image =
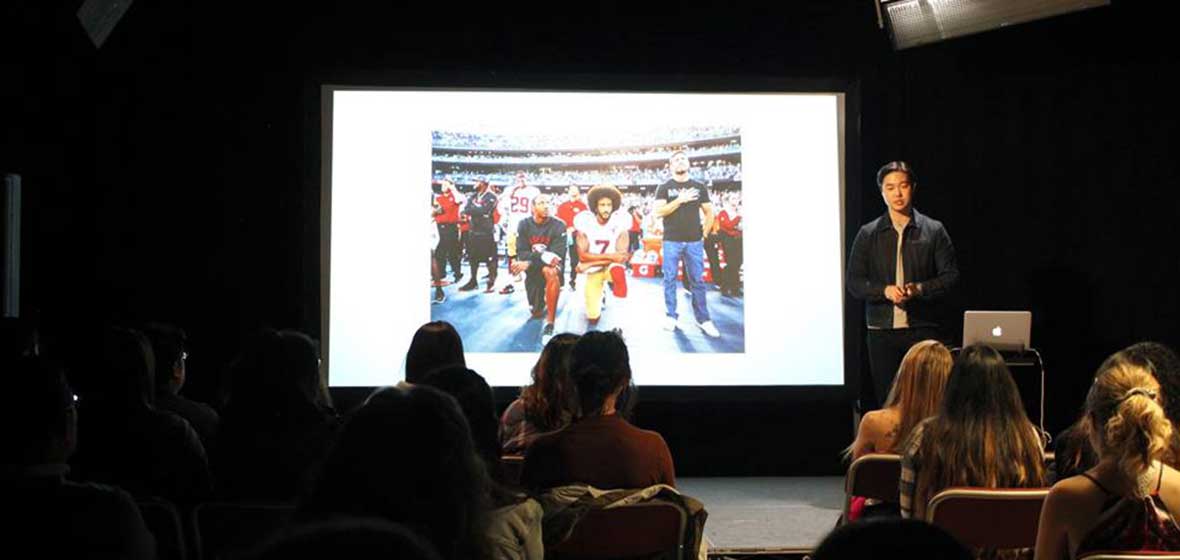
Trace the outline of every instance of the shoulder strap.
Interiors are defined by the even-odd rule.
[[[1113,494],[1104,486],[1100,483],[1092,476],[1086,472],[1082,472],[1081,475],[1092,482],[1096,486],[1105,494],[1108,496],[1113,496]]]

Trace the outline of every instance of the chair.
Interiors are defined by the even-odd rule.
[[[163,499],[150,498],[137,500],[139,510],[147,528],[153,535],[156,542],[157,558],[161,560],[186,560],[186,551],[183,527],[179,512],[174,505]]]
[[[232,553],[247,549],[260,543],[271,534],[285,526],[295,508],[290,504],[267,503],[240,503],[210,502],[200,504],[194,509],[193,518],[195,541],[194,549],[199,560],[212,560],[225,558]]]
[[[867,454],[853,461],[848,470],[845,482],[845,498],[841,520],[847,520],[852,497],[857,496],[893,503],[899,503],[900,456],[893,454]]]
[[[1094,551],[1080,556],[1077,560],[1180,560],[1180,552],[1165,551],[1157,552],[1130,552],[1108,551]]]
[[[670,501],[654,499],[644,502],[607,509],[594,509],[587,513],[577,524],[568,538],[546,550],[545,557],[566,560],[591,560],[625,558],[672,552],[675,558],[689,558],[695,551],[684,552],[683,545],[687,523],[687,515],[683,509]]]
[[[521,455],[505,455],[500,458],[499,468],[503,481],[512,484],[519,484],[525,458]]]
[[[1049,488],[1018,489],[964,488],[958,487],[941,491],[931,499],[927,508],[927,521],[946,530],[965,545],[978,548],[1001,549],[1029,548],[1035,545],[1041,509]]]

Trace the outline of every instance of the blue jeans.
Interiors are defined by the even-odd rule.
[[[682,242],[664,240],[662,269],[666,314],[671,317],[678,317],[677,308],[677,289],[679,282],[677,278],[678,267],[682,258],[692,297],[692,305],[695,318],[699,324],[710,320],[706,302],[706,289],[702,281],[704,252],[702,241]]]

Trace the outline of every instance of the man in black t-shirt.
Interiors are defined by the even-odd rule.
[[[656,192],[655,215],[663,219],[664,230],[662,271],[666,311],[665,329],[671,331],[679,328],[676,296],[677,288],[677,277],[680,261],[684,262],[684,272],[692,297],[692,307],[695,319],[702,333],[715,339],[721,335],[711,319],[707,307],[705,286],[702,280],[704,253],[702,238],[704,233],[711,230],[714,214],[706,186],[690,178],[689,174],[690,166],[688,155],[683,151],[675,151],[668,162],[673,177],[661,185]]]
[[[567,250],[566,225],[561,220],[549,216],[550,196],[540,193],[532,200],[532,216],[519,222],[516,238],[516,258],[510,268],[512,274],[526,273],[525,285],[527,298],[534,318],[539,318],[547,314],[546,323],[542,332],[543,343],[547,343],[549,338],[554,334],[556,307],[563,279],[562,275],[563,259],[558,255],[565,255]]]

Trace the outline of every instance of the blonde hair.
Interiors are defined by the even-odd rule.
[[[953,365],[953,357],[945,345],[935,340],[923,340],[913,345],[906,353],[900,365],[885,403],[884,408],[897,407],[900,415],[897,435],[894,445],[895,449],[901,446],[916,425],[926,418],[937,414],[949,375]]]
[[[1090,439],[1101,457],[1115,459],[1119,471],[1129,479],[1134,479],[1148,469],[1154,461],[1163,458],[1168,451],[1173,429],[1159,402],[1159,383],[1148,370],[1132,362],[1122,351],[1111,356],[1100,366],[1086,400],[1086,410],[1092,427]]]

